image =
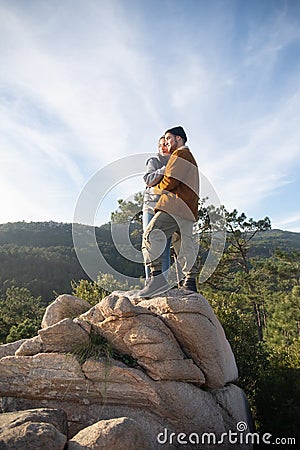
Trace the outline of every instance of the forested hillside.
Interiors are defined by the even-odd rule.
[[[205,283],[198,285],[198,290],[208,299],[222,323],[237,360],[240,376],[240,383],[250,401],[256,424],[259,430],[279,436],[292,437],[297,435],[300,418],[299,344],[300,322],[300,233],[293,233],[270,229],[268,218],[256,222],[235,211],[227,214],[227,242],[223,256],[215,272]],[[53,300],[57,294],[72,292],[93,305],[106,295],[102,280],[115,287],[111,275],[102,274],[101,283],[91,281],[83,271],[77,259],[72,240],[72,225],[52,222],[32,223],[19,222],[0,225],[0,343],[9,342],[36,335],[46,304]],[[119,255],[113,244],[109,223],[95,230],[97,241],[107,261],[120,272],[136,277],[143,276],[143,265],[130,262]],[[201,247],[204,260],[210,244],[210,231],[205,214],[202,219]],[[133,243],[138,249],[140,245],[140,233],[133,233]],[[94,230],[90,227],[82,226],[82,232]],[[129,287],[118,284],[117,288],[125,290]],[[134,222],[135,231],[139,230],[139,222]],[[129,205],[122,203],[124,210]]]
[[[71,291],[71,281],[76,281],[89,278],[79,264],[73,245],[72,234],[72,224],[49,222],[18,222],[14,223],[0,224],[0,294],[5,292],[10,286],[27,287],[34,296],[41,296],[44,303],[48,303],[54,299],[55,293],[65,293]],[[126,261],[116,250],[112,241],[109,224],[95,228],[96,239],[106,259],[113,267],[138,277],[144,272],[141,265]],[[84,230],[93,228],[82,226]]]
[[[73,246],[72,233],[72,224],[49,222],[17,222],[15,223],[0,224],[0,293],[4,293],[10,286],[27,287],[34,296],[41,296],[45,304],[53,300],[55,293],[70,292],[71,280],[89,279],[78,262]],[[271,230],[256,235],[251,246],[251,256],[262,257],[270,257],[277,248],[287,252],[300,251],[300,233],[294,233],[277,230]],[[109,224],[95,228],[96,238],[103,253],[111,265],[116,268],[138,277],[143,275],[143,269],[141,265],[132,263],[120,256],[114,247],[111,236]]]
[[[253,244],[251,250],[251,255],[254,256],[254,255],[268,257],[274,254],[274,250],[281,250],[289,253],[295,251],[300,252],[300,233],[291,232],[274,229],[272,230],[263,232],[256,235],[253,239]]]

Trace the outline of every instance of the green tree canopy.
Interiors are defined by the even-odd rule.
[[[0,300],[1,322],[1,334],[0,338],[3,343],[5,341],[10,342],[18,339],[32,337],[36,334],[40,326],[43,315],[45,309],[42,305],[40,297],[35,298],[27,288],[12,287],[7,289],[5,296]]]

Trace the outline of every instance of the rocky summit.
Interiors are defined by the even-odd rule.
[[[47,308],[38,335],[32,338],[0,346],[0,393],[3,411],[0,415],[0,449],[42,449],[147,450],[184,448],[189,449],[232,449],[234,435],[236,449],[252,449],[251,439],[247,439],[253,430],[247,399],[236,383],[238,375],[235,359],[222,327],[207,300],[202,295],[179,289],[173,289],[151,300],[137,299],[134,291],[125,292],[115,291],[94,306],[71,295],[61,295]]]

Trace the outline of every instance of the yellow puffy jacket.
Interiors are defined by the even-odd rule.
[[[154,193],[161,195],[155,207],[155,211],[164,211],[171,215],[182,217],[191,220],[196,221],[198,216],[199,186],[199,174],[197,164],[192,154],[187,146],[182,146],[174,151],[171,155],[166,167],[164,177],[154,188]]]

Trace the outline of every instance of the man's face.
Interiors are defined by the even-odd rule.
[[[165,136],[165,142],[169,152],[172,153],[178,147],[178,143],[175,135],[174,135],[170,133],[166,133]]]

